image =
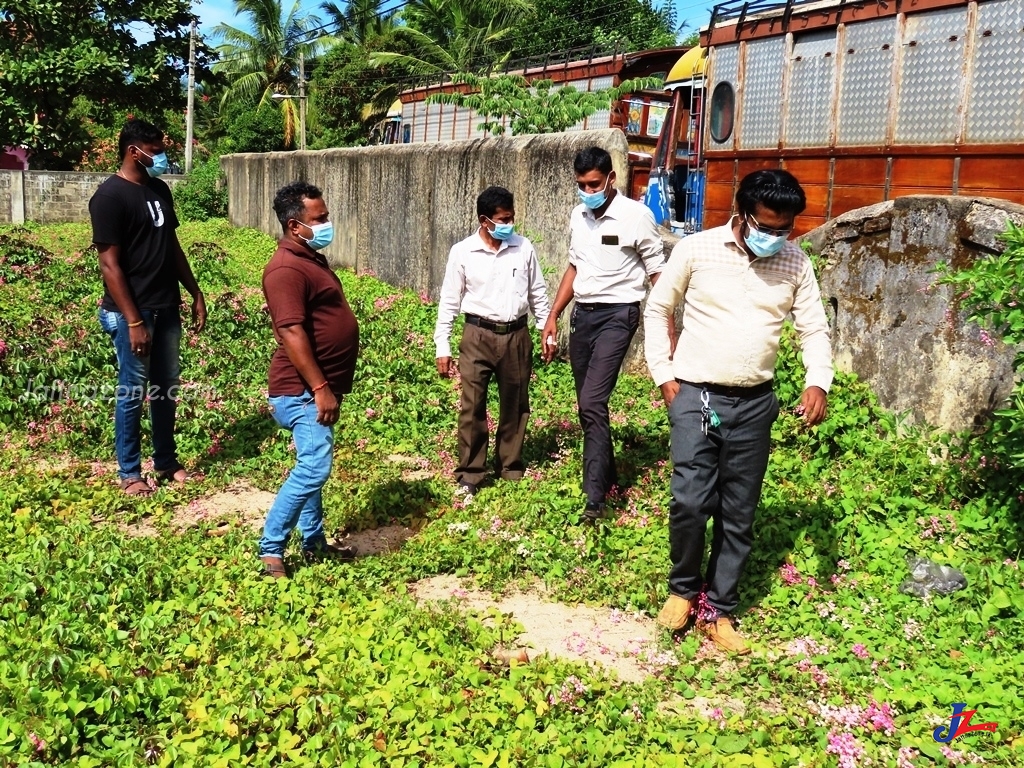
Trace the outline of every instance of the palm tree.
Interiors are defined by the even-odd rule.
[[[483,71],[503,63],[508,54],[499,54],[495,46],[514,32],[525,16],[532,15],[534,8],[531,0],[410,0],[401,13],[402,25],[396,28],[393,37],[403,42],[412,53],[389,51],[375,53],[370,62],[379,66],[398,63],[406,65],[417,74],[433,74]]]
[[[299,0],[295,0],[286,15],[281,0],[234,0],[236,15],[249,18],[251,32],[226,24],[220,24],[212,30],[214,37],[224,41],[216,48],[222,59],[213,67],[214,71],[225,74],[229,84],[223,96],[222,105],[238,101],[257,104],[257,109],[271,102],[274,94],[296,95],[300,54],[309,62],[332,41],[326,34],[317,35],[323,28],[317,16],[299,13]],[[293,145],[298,121],[298,104],[296,99],[280,99],[284,119],[286,147]]]
[[[334,27],[336,37],[355,46],[365,46],[390,36],[395,28],[395,13],[381,8],[386,0],[350,0],[342,7],[331,0],[320,5],[330,27]]]

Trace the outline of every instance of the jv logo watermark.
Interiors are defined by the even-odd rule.
[[[995,732],[998,726],[996,722],[989,722],[972,725],[970,721],[977,711],[976,709],[966,710],[966,703],[954,703],[949,726],[940,726],[933,731],[933,737],[937,743],[950,743],[957,739],[974,732],[984,731],[989,732]]]

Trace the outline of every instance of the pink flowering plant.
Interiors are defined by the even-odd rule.
[[[437,286],[394,287],[370,272],[337,272],[362,330],[360,363],[336,428],[335,463],[322,495],[329,535],[401,536],[350,563],[309,564],[289,555],[292,580],[267,583],[255,570],[254,544],[264,510],[294,461],[290,437],[271,420],[266,401],[266,367],[275,346],[258,278],[275,245],[272,237],[214,220],[181,225],[179,235],[207,296],[211,319],[204,334],[184,333],[177,445],[196,482],[159,486],[149,498],[127,498],[115,487],[112,406],[101,388],[115,379],[112,348],[95,320],[100,289],[88,225],[0,227],[0,541],[7,566],[0,593],[0,765],[224,765],[228,764],[642,766],[925,766],[1022,764],[1021,610],[1024,600],[1020,487],[1009,453],[901,423],[853,375],[838,374],[825,423],[809,431],[792,412],[804,384],[795,333],[784,333],[775,387],[782,406],[740,598],[738,629],[754,647],[750,656],[726,658],[696,630],[670,635],[652,623],[664,600],[671,473],[668,415],[648,376],[624,372],[610,403],[620,483],[608,497],[609,516],[598,525],[581,525],[581,441],[572,376],[565,360],[535,362],[523,480],[488,480],[468,506],[453,495],[460,380],[437,377],[432,339]],[[604,611],[607,623],[558,627],[549,657],[528,647],[529,663],[500,663],[493,651],[529,645],[518,617],[478,605],[477,590],[542,592],[545,600]],[[898,592],[910,552],[964,571],[968,588],[924,600]],[[957,701],[999,727],[946,745],[934,740]],[[469,582],[447,588],[437,604],[414,598],[420,579],[453,574]]]

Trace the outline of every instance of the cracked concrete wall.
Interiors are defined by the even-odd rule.
[[[944,261],[959,269],[1004,248],[998,238],[1009,220],[1024,226],[1024,207],[1000,199],[912,195],[848,212],[803,236],[820,257],[819,278],[832,325],[832,344],[838,369],[854,372],[868,382],[884,407],[908,414],[912,420],[954,430],[977,428],[1004,402],[1013,385],[1013,351],[998,342],[990,347],[982,343],[979,328],[965,320],[949,287],[936,285],[935,265]]]
[[[229,219],[233,225],[256,228],[277,238],[282,230],[272,210],[273,195],[282,185],[300,179],[321,187],[335,227],[335,240],[324,252],[333,266],[371,272],[391,285],[427,293],[434,301],[438,298],[450,247],[476,230],[475,197],[489,185],[502,185],[514,193],[518,228],[534,242],[544,269],[551,301],[568,261],[570,211],[578,202],[572,164],[577,151],[596,144],[611,153],[621,193],[628,178],[628,146],[621,130],[607,130],[513,137],[495,137],[465,141],[298,152],[230,155],[220,158],[229,192]],[[644,372],[641,328],[634,340],[625,367]],[[562,348],[566,349],[567,311],[561,322]],[[666,256],[678,238],[665,231]]]

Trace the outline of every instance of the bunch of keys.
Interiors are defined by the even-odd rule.
[[[707,435],[709,426],[715,430],[720,426],[721,422],[720,418],[716,412],[710,408],[709,401],[709,394],[706,388],[701,391],[701,400],[702,404],[701,415],[702,434]]]

